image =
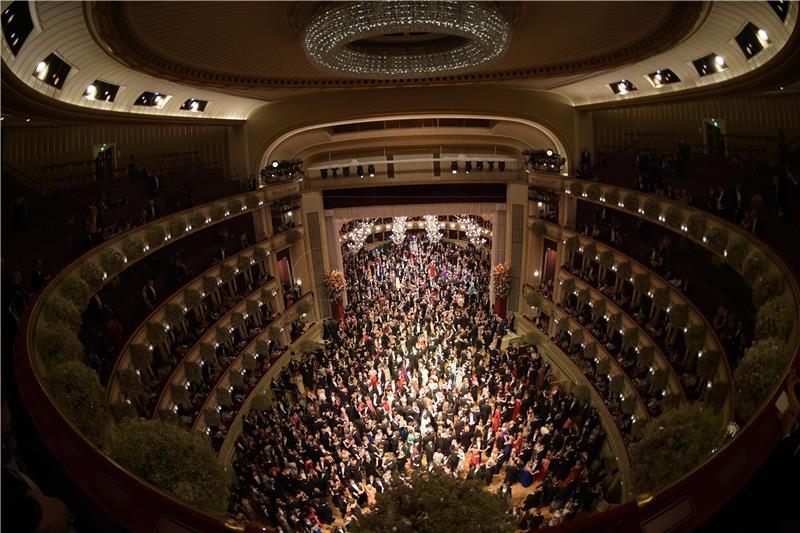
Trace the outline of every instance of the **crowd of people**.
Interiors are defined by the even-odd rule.
[[[606,469],[600,452],[606,437],[595,410],[552,384],[550,368],[532,346],[504,346],[508,323],[491,313],[488,299],[489,267],[486,250],[436,243],[410,236],[401,245],[345,255],[348,304],[346,318],[326,329],[325,345],[292,362],[272,385],[274,398],[268,410],[252,412],[244,418],[243,431],[237,441],[234,468],[239,480],[232,499],[231,513],[243,519],[266,521],[285,531],[312,532],[324,527],[346,532],[381,494],[412,471],[439,469],[458,477],[477,480],[512,501],[510,518],[522,529],[558,524],[592,508],[603,498]]]

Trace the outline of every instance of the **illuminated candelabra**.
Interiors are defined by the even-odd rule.
[[[406,227],[407,218],[409,217],[402,216],[400,217],[394,217],[392,224],[392,232],[391,239],[395,246],[400,246],[403,242],[405,238],[407,226]]]
[[[433,243],[438,243],[441,239],[442,236],[439,229],[440,228],[439,223],[438,216],[434,215],[425,215],[424,218],[425,224],[425,228],[429,241]]]
[[[348,248],[351,252],[356,253],[363,247],[367,239],[371,233],[374,221],[362,221],[352,231],[349,236],[350,240],[348,244]]]
[[[484,231],[474,218],[463,215],[457,219],[458,222],[462,227],[469,241],[472,245],[477,246],[485,244],[486,240],[483,236]]]

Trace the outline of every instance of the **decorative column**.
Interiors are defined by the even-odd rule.
[[[505,204],[496,204],[495,210],[492,214],[492,234],[491,263],[492,266],[506,261],[506,208]],[[489,295],[491,303],[495,301],[495,292],[492,284],[490,282],[490,293]]]

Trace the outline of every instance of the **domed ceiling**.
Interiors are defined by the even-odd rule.
[[[93,4],[93,16],[98,32],[117,58],[131,66],[177,81],[197,82],[242,94],[245,88],[309,88],[394,85],[437,82],[448,83],[546,78],[616,67],[668,49],[690,33],[698,21],[704,3],[660,2],[556,2],[550,3],[496,2],[491,5],[510,25],[511,35],[507,50],[499,59],[458,74],[443,76],[432,74],[398,76],[384,80],[366,76],[343,76],[324,71],[309,60],[303,48],[303,34],[316,15],[338,4],[311,2],[103,2]],[[387,36],[409,43],[421,37],[407,34]]]

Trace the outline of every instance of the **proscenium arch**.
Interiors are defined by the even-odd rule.
[[[272,159],[272,155],[276,148],[293,136],[318,129],[360,122],[376,122],[390,120],[407,120],[433,118],[479,119],[512,122],[524,125],[537,130],[544,134],[553,144],[559,154],[566,158],[566,162],[563,171],[568,173],[571,160],[571,156],[566,143],[550,128],[538,122],[518,117],[488,114],[440,113],[422,113],[420,114],[406,114],[376,115],[369,117],[362,117],[338,121],[324,122],[293,129],[275,138],[263,151],[258,160],[258,166],[256,172],[267,166]],[[523,143],[523,139],[518,139]]]

